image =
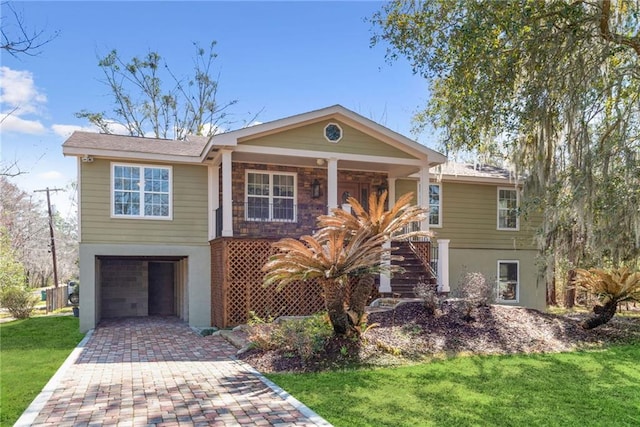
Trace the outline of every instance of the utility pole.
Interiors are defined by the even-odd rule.
[[[34,192],[46,192],[48,209],[49,225],[51,243],[50,244],[52,256],[53,264],[54,285],[57,289],[58,285],[57,266],[55,247],[53,220],[50,198],[50,192],[65,191],[64,189],[55,188],[51,189],[48,186],[46,189],[40,190],[34,190]]]

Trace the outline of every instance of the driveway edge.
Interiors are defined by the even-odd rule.
[[[291,405],[302,414],[318,426],[327,427],[332,427],[332,424],[329,423],[308,407],[270,380],[250,365],[245,362],[235,359],[235,362],[241,365],[245,369],[257,377],[276,394]]]

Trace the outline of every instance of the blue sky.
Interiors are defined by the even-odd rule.
[[[19,110],[3,122],[0,135],[2,162],[18,161],[21,168],[28,173],[13,180],[27,191],[47,187],[65,187],[76,178],[76,159],[62,157],[61,145],[73,129],[88,128],[88,123],[73,116],[82,109],[111,112],[112,106],[109,89],[103,84],[97,58],[115,49],[127,60],[135,55],[142,56],[150,50],[159,52],[177,76],[186,77],[192,73],[193,41],[205,46],[216,39],[218,58],[216,64],[220,73],[219,101],[239,100],[232,110],[239,123],[261,110],[257,120],[264,122],[336,104],[340,104],[407,136],[411,136],[411,117],[427,100],[426,82],[413,74],[407,62],[386,63],[384,46],[370,47],[371,25],[364,20],[382,7],[380,2],[99,2],[84,1],[80,2],[12,2],[30,30],[42,29],[49,34],[59,31],[59,36],[42,48],[42,53],[34,57],[22,56],[15,58],[2,52],[1,62],[2,114],[19,105]],[[59,193],[53,199],[62,215],[73,214],[68,194]],[[435,142],[427,135],[419,135],[417,140],[435,149]],[[3,4],[2,13],[4,19],[7,9]]]

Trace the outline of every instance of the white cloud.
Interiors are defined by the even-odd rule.
[[[14,70],[3,65],[0,69],[0,101],[11,109],[18,108],[14,114],[22,114],[38,112],[47,101],[46,95],[42,94],[35,86],[32,72],[26,71]]]
[[[94,132],[98,133],[98,129],[93,126],[81,126],[73,125],[55,124],[51,126],[53,132],[62,137],[65,138],[69,137],[74,131]]]
[[[0,130],[3,132],[13,132],[31,134],[42,134],[46,132],[45,127],[38,120],[27,120],[19,117],[15,111],[13,114],[0,113]]]
[[[61,179],[65,176],[60,172],[53,170],[54,171],[49,171],[37,174],[38,178],[45,180],[57,180]]]
[[[250,127],[262,124],[264,123],[260,121],[253,121],[246,126],[246,127]]]

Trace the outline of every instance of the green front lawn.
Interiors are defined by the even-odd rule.
[[[49,317],[39,317],[0,324],[0,425],[12,425],[38,394],[83,337],[79,330],[78,318],[67,316],[53,316]]]
[[[453,359],[408,367],[304,374],[269,374],[269,378],[337,427],[344,426],[617,426],[640,426],[640,345],[627,345],[596,351],[568,353],[507,356],[481,356]]]

